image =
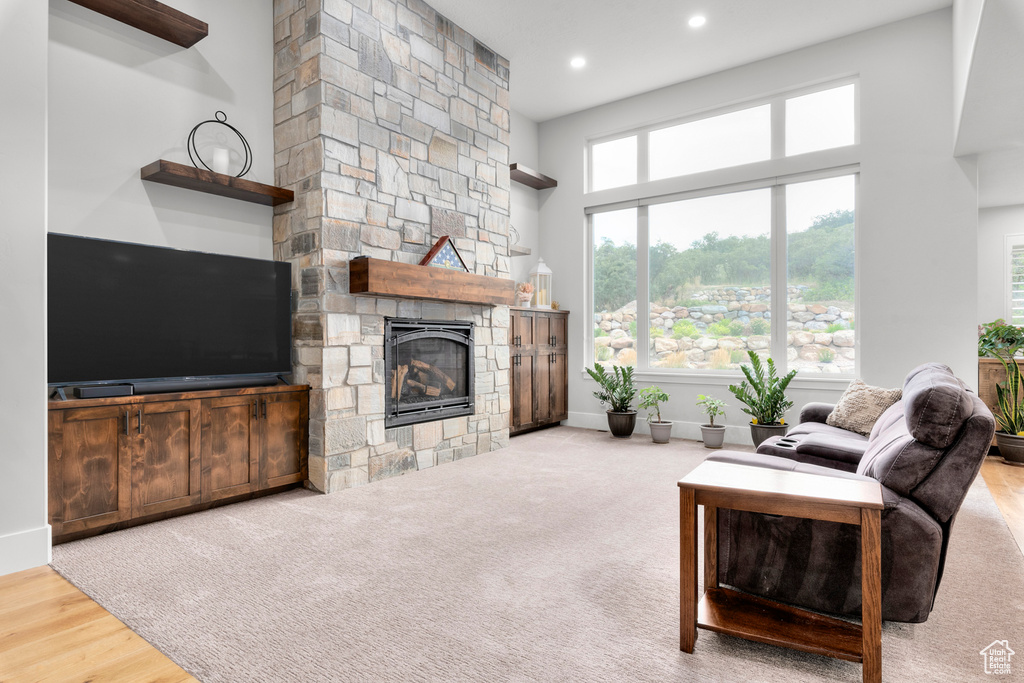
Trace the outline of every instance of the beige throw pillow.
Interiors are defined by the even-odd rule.
[[[861,379],[854,379],[826,420],[826,424],[868,436],[874,424],[884,411],[899,400],[903,394],[901,388],[886,389],[865,384]]]

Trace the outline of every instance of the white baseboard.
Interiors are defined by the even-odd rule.
[[[567,426],[608,431],[607,415],[603,413],[570,412],[567,420],[562,423]],[[701,423],[684,421],[674,421],[670,437],[702,441],[702,436],[700,428]],[[749,425],[735,426],[726,425],[724,444],[752,446],[750,430]],[[649,426],[642,414],[638,414],[636,426],[634,433],[643,434],[650,434]]]
[[[48,524],[42,527],[27,530],[0,537],[0,576],[48,564],[51,560],[51,528]]]

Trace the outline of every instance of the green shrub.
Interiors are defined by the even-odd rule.
[[[743,334],[745,327],[742,322],[735,320],[728,321],[721,320],[711,324],[708,328],[708,333],[712,336],[716,337],[733,336],[739,336]]]
[[[596,338],[608,336],[609,333],[597,326],[594,331],[594,337]]]
[[[611,360],[613,356],[613,352],[611,348],[607,346],[599,345],[595,347],[595,356],[597,361],[606,361]]]
[[[762,318],[756,318],[751,320],[750,326],[752,335],[767,335],[770,331],[770,323],[766,320]]]
[[[826,363],[831,363],[835,358],[835,354],[832,350],[827,348],[819,349],[818,356],[819,362]]]
[[[848,329],[846,324],[837,322],[827,325],[826,332],[830,334],[843,330]]]
[[[685,337],[696,338],[700,336],[700,334],[693,322],[687,319],[676,322],[673,326],[672,331],[672,335],[674,339],[680,339]]]
[[[707,334],[716,338],[730,335],[729,325],[724,320],[710,324],[707,329]]]
[[[745,351],[739,349],[735,349],[730,352],[730,364],[740,364],[747,360],[747,355]]]
[[[650,338],[653,339],[659,338],[664,336],[665,332],[664,328],[660,327],[652,327],[650,330]]]
[[[628,326],[629,334],[630,338],[635,339],[637,338],[637,325],[636,321],[629,321]]]

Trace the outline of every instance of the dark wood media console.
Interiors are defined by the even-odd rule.
[[[291,385],[56,401],[49,402],[48,506],[54,544],[299,486],[307,479],[309,387]]]

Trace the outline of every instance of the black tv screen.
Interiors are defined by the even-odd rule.
[[[49,233],[48,238],[48,380],[51,385],[286,374],[291,372],[290,264]]]

